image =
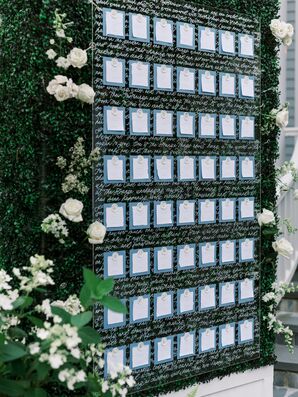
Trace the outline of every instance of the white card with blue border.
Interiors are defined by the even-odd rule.
[[[203,180],[215,180],[216,178],[216,157],[211,157],[207,156],[205,157],[201,157],[199,158],[200,162],[200,179]]]
[[[216,30],[208,27],[199,27],[199,50],[203,51],[214,52],[216,51]]]
[[[220,160],[220,164],[221,170],[220,175],[222,180],[235,180],[236,178],[236,157],[232,157],[228,156],[229,157],[221,157]]]
[[[159,364],[171,361],[173,360],[173,337],[163,337],[165,338],[156,339],[155,342],[155,364]]]
[[[208,71],[200,71],[199,74],[200,78],[199,85],[199,90],[200,94],[212,95],[216,95],[216,74],[217,73],[206,70]]]
[[[104,107],[104,133],[107,134],[117,134],[124,135],[125,133],[125,109],[123,108],[111,107]]]
[[[187,201],[178,201],[177,204],[177,225],[191,225],[195,224],[195,201],[189,201],[185,200]]]
[[[225,115],[221,115],[220,118],[220,138],[225,139],[236,139],[236,118],[235,116]]]
[[[203,267],[215,266],[216,264],[216,243],[205,243],[207,244],[202,243],[201,245],[200,243],[200,266]]]
[[[130,319],[131,323],[137,323],[147,321],[151,320],[150,319],[150,299],[149,295],[145,295],[147,296],[141,296],[133,298],[131,298],[130,303]]]
[[[164,292],[163,293],[155,294],[154,299],[155,306],[154,304],[155,311],[154,314],[154,318],[157,319],[168,317],[173,315],[173,293],[169,292],[170,293]]]
[[[220,96],[229,97],[235,97],[236,93],[236,77],[234,74],[226,73],[220,73]]]
[[[240,178],[243,179],[254,179],[255,177],[255,158],[253,157],[241,157],[239,158],[240,166]]]
[[[172,156],[169,157],[165,156],[160,157],[160,156],[155,158],[155,180],[157,181],[164,182],[168,182],[172,181],[174,176],[173,173],[173,163],[174,161]]]
[[[145,275],[150,273],[150,250],[148,249],[141,249],[137,250],[132,250],[130,253],[130,268],[131,266],[130,272],[131,276],[138,276]]]
[[[220,327],[219,330],[219,340],[220,348],[222,349],[234,346],[235,344],[235,324],[233,323],[229,324],[227,324]]]
[[[249,302],[254,300],[254,279],[246,279],[244,280],[239,282],[239,302],[242,303]]]
[[[119,38],[125,38],[125,12],[114,9],[103,9],[103,32],[104,36],[107,36]]]
[[[195,49],[195,26],[192,24],[187,23],[177,22],[176,26],[177,32],[177,47],[189,49]]]
[[[105,377],[106,377],[111,374],[115,373],[122,372],[124,367],[126,363],[126,350],[125,346],[108,349],[105,353],[105,359],[106,363],[105,372]]]
[[[173,270],[173,247],[163,247],[159,248],[155,248],[154,250],[155,256],[155,272],[157,273],[168,272],[172,272]]]
[[[239,94],[240,98],[249,99],[254,99],[255,95],[255,81],[254,77],[250,76],[244,76],[240,75],[239,78]]]
[[[118,252],[113,252],[105,253],[104,256],[105,269],[104,270],[105,278],[113,277],[114,278],[118,278],[125,277],[126,257],[125,251],[120,251]]]
[[[239,323],[239,329],[238,333],[239,337],[239,344],[249,343],[253,342],[254,338],[254,320],[250,319],[252,320],[246,320]]]
[[[133,135],[141,135],[146,136],[150,135],[150,110],[148,109],[139,109],[131,108],[130,111],[130,134]]]
[[[209,329],[204,329],[200,330],[200,338],[199,349],[200,353],[205,353],[216,350],[216,328],[207,328]]]
[[[234,33],[227,31],[220,31],[219,34],[220,49],[220,53],[228,55],[235,55],[235,33]]]
[[[155,64],[154,67],[154,88],[155,90],[168,91],[173,91],[173,66]]]
[[[216,136],[216,120],[217,116],[215,114],[209,115],[211,114],[200,114],[199,119],[199,133],[200,137],[205,138],[215,138]]]
[[[218,201],[214,200],[207,199],[205,200],[199,200],[199,224],[215,223],[216,221],[216,202]]]
[[[254,56],[254,37],[250,35],[244,34],[239,34],[239,56],[242,57],[246,57],[253,58]]]
[[[254,260],[254,245],[255,243],[254,239],[247,239],[243,240],[240,240],[240,262],[253,262]]]
[[[177,70],[177,92],[193,94],[195,94],[195,76],[196,74],[195,69],[184,68],[178,67]]]
[[[235,282],[228,282],[224,283],[221,283],[219,289],[220,287],[219,296],[219,305],[220,307],[229,306],[235,305],[235,288],[236,290]]]
[[[196,264],[196,248],[195,244],[191,244],[193,245],[178,246],[177,248],[178,252],[177,254],[178,256],[177,261],[178,269],[181,270],[191,269],[195,268]]]
[[[117,203],[113,204],[107,204],[104,206],[104,210],[105,226],[106,226],[108,230],[125,230],[126,228],[126,218],[125,220],[126,215],[125,204],[123,203]]]
[[[220,261],[222,265],[230,264],[235,263],[236,259],[236,242],[234,241],[223,241],[225,242],[220,242]]]
[[[180,359],[188,357],[195,355],[195,332],[186,332],[186,333],[178,335],[178,345],[177,358]]]
[[[103,59],[104,65],[104,84],[106,85],[113,86],[117,86],[124,87],[125,85],[125,60],[121,59],[113,58],[108,58],[104,57]]]
[[[155,205],[155,227],[168,227],[173,226],[173,202],[169,202],[164,201],[160,202],[156,202]]]
[[[154,135],[159,136],[173,136],[173,112],[163,110],[159,111],[160,110],[155,110],[154,113]]]
[[[148,89],[150,88],[150,64],[145,62],[135,61],[129,61],[129,84],[131,88]]]
[[[255,119],[254,117],[244,116],[240,116],[239,121],[240,119],[240,125],[239,138],[244,140],[249,139],[255,139]]]
[[[125,156],[104,156],[105,174],[105,183],[124,183],[126,179],[126,160]]]
[[[150,19],[148,16],[140,14],[134,14],[130,13],[129,19],[130,23],[130,40],[133,40],[143,42],[150,42]]]
[[[154,18],[154,38],[155,44],[158,44],[172,46],[173,44],[173,22],[162,18],[162,19],[158,18]]]
[[[151,178],[150,165],[150,156],[144,156],[141,155],[137,156],[131,156],[130,163],[130,176],[131,182],[150,182]]]
[[[220,222],[234,222],[236,217],[236,199],[232,199],[226,198],[228,199],[222,199],[219,201],[220,205]]]
[[[150,341],[146,341],[148,342],[139,342],[141,343],[131,345],[131,370],[135,370],[143,368],[150,366],[150,349],[151,345]]]
[[[196,117],[195,113],[183,112],[177,112],[177,133],[178,137],[187,138],[191,138],[195,137],[195,133]]]
[[[130,229],[132,230],[137,229],[141,229],[150,228],[150,205],[149,201],[144,203],[140,202],[141,203],[131,203],[129,204],[130,212]]]
[[[192,157],[187,156],[183,157],[178,157],[178,181],[195,181],[196,179],[196,161],[195,157]]]
[[[240,208],[239,213],[239,218],[241,221],[252,220],[255,218],[255,203],[254,198],[250,198],[249,197],[245,198],[239,199]]]
[[[177,296],[178,314],[181,314],[193,312],[195,309],[195,289],[187,289],[183,290],[179,290]]]
[[[104,314],[105,319],[104,324],[105,322],[105,329],[114,328],[122,326],[124,326],[126,322],[125,314],[121,313],[118,313],[106,308],[105,309],[105,316]]]
[[[216,286],[214,285],[207,285],[207,286],[199,288],[199,307],[200,311],[205,310],[209,310],[216,307]]]

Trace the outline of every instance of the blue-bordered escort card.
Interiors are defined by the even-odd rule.
[[[130,135],[143,136],[150,136],[150,109],[144,109],[130,108]]]
[[[177,38],[177,48],[195,49],[195,25],[187,23],[181,22],[177,22],[176,24]]]
[[[145,296],[134,297],[130,298],[130,323],[136,323],[145,322],[150,320],[150,296],[148,295],[143,295]]]
[[[234,56],[235,54],[235,33],[227,31],[220,30],[219,33],[219,50],[220,54],[226,55],[230,55]]]
[[[173,136],[173,112],[171,111],[159,110],[154,110],[154,135],[157,136]]]
[[[155,17],[154,20],[154,44],[157,44],[169,46],[173,46],[173,21]]]
[[[198,210],[199,214],[199,224],[207,224],[216,223],[216,210],[217,200],[215,199],[201,199],[203,200],[198,200],[198,204],[199,206]]]
[[[243,156],[239,157],[239,170],[240,176],[239,174],[240,179],[255,179],[256,175],[255,174],[255,159],[253,156],[241,157]]]
[[[230,240],[226,241],[221,241],[220,244],[220,263],[221,265],[225,265],[234,264],[236,261],[236,241],[234,240]]]
[[[177,203],[177,226],[182,226],[193,225],[197,222],[195,220],[196,206],[196,201],[194,200],[188,200],[182,201],[178,200]]]
[[[125,12],[114,9],[107,8],[103,8],[103,35],[105,36],[119,38],[124,39],[125,37]]]
[[[255,97],[255,78],[252,76],[239,75],[239,97],[243,99],[254,99]]]
[[[154,344],[154,361],[155,365],[162,364],[164,363],[173,361],[174,355],[174,337],[170,336],[166,337],[160,338],[155,339]]]
[[[237,176],[236,171],[237,158],[234,156],[221,156],[220,159],[220,179],[223,180],[236,180]]]
[[[154,203],[154,225],[156,228],[163,227],[172,227],[173,225],[173,201],[159,201]]]
[[[104,370],[104,374],[105,378],[112,374],[119,373],[117,372],[122,372],[124,367],[126,364],[126,346],[121,346],[113,348],[107,349],[106,348],[104,355],[105,366]]]
[[[247,238],[249,239],[243,239],[239,241],[239,262],[243,263],[244,262],[254,262],[255,260],[255,253],[254,255],[255,249],[255,240],[253,239]]]
[[[200,138],[212,138],[210,139],[216,138],[216,131],[217,115],[215,114],[201,114],[200,112],[199,117],[199,134]]]
[[[232,98],[236,96],[236,75],[231,73],[220,73],[219,76],[219,95],[223,97],[232,97]]]
[[[195,311],[195,298],[196,290],[195,288],[191,288],[189,289],[182,289],[177,291],[177,313],[178,315],[182,314],[191,313]]]
[[[173,272],[174,268],[174,248],[173,246],[170,246],[166,247],[158,247],[154,248],[154,272],[156,273],[160,273]]]
[[[151,181],[151,157],[149,156],[145,156],[139,155],[137,156],[131,156],[130,159],[130,181],[133,182],[142,182],[142,183]]]
[[[255,117],[245,116],[240,116],[239,119],[239,139],[244,140],[254,140],[255,138]]]
[[[188,245],[181,245],[177,247],[177,264],[178,270],[188,270],[195,269],[196,265],[196,246],[195,244],[192,244]]]
[[[202,267],[209,267],[216,266],[217,256],[217,246],[216,242],[210,242],[206,243],[203,243],[199,244],[199,266]]]
[[[123,59],[111,58],[107,57],[103,57],[103,84],[107,86],[112,86],[125,87],[125,60]]]
[[[194,157],[184,156],[186,157],[180,157],[180,155],[177,159],[178,167],[178,182],[196,181],[196,158]]]
[[[239,221],[251,221],[255,220],[255,198],[253,197],[245,197],[243,198],[239,198]]]
[[[104,223],[107,229],[107,231],[119,231],[126,230],[126,204],[124,203],[115,203],[113,204],[104,204]]]
[[[125,183],[126,181],[126,157],[124,156],[104,156],[104,183],[109,184],[121,183]]]
[[[255,285],[254,279],[246,279],[238,282],[239,299],[239,303],[244,303],[253,302],[254,300],[254,283]]]
[[[133,371],[136,370],[149,367],[150,366],[151,348],[151,344],[150,340],[145,342],[135,343],[130,345],[130,367]]]
[[[200,51],[215,52],[216,50],[216,36],[217,32],[216,29],[214,29],[207,27],[200,26],[199,29],[199,38],[198,43],[199,49]]]
[[[219,202],[219,222],[223,223],[228,222],[235,222],[236,218],[236,199],[232,199],[229,198],[225,199],[220,199]]]
[[[241,57],[254,58],[254,36],[240,33],[238,36],[238,42],[239,56]]]
[[[129,203],[129,224],[130,230],[132,230],[145,229],[150,228],[150,202],[142,202],[138,203]]]
[[[195,69],[184,68],[182,67],[177,67],[177,92],[192,94],[195,94],[196,90],[196,84],[195,86],[196,77],[196,73]]]
[[[132,88],[146,89],[150,89],[150,64],[146,62],[135,61],[131,60],[130,62],[129,60],[129,87]]]
[[[235,345],[235,332],[236,326],[235,328],[235,323],[228,323],[230,324],[226,324],[219,327],[219,349],[223,349],[231,347]]]
[[[200,287],[199,290],[199,310],[201,311],[210,310],[216,308],[216,285],[205,285],[207,286]]]
[[[118,313],[111,310],[107,308],[104,308],[104,328],[107,329],[115,328],[123,326],[126,324],[126,315],[122,313]]]
[[[201,329],[199,332],[199,354],[215,351],[217,347],[216,345],[216,341],[217,327],[211,327],[213,328]]]
[[[158,293],[154,295],[154,319],[160,319],[169,317],[173,316],[174,312],[173,305],[173,292],[164,292],[162,293]]]
[[[249,343],[253,343],[254,339],[254,320],[252,319],[247,319],[249,320],[245,320],[238,323],[238,343],[241,344]]]
[[[155,156],[154,161],[154,180],[157,182],[172,182],[174,179],[174,157],[172,156]]]
[[[201,181],[205,181],[216,180],[217,175],[216,170],[216,156],[200,156],[199,159],[199,178]]]
[[[126,135],[125,134],[125,108],[121,107],[121,108],[106,106],[104,108],[104,134]]]
[[[132,277],[137,276],[141,276],[150,274],[150,250],[149,248],[147,249],[141,249],[131,250],[130,253],[130,276]]]
[[[173,91],[173,66],[170,65],[154,64],[154,88],[155,90],[164,91]]]
[[[183,112],[177,112],[177,136],[180,138],[194,138],[196,133],[196,115],[195,113]]]
[[[104,277],[107,278],[111,278],[109,277],[116,279],[121,278],[125,278],[126,276],[126,252],[124,251],[119,251],[117,252],[108,252],[104,253]]]
[[[191,331],[193,332],[187,332],[183,334],[179,334],[177,337],[177,359],[181,359],[194,356],[196,352],[196,347],[195,349],[196,343],[196,335],[195,331]]]
[[[216,82],[217,73],[213,71],[205,70],[200,70],[199,73],[199,94],[202,95],[207,95],[216,96],[217,89],[216,88],[217,80]]]
[[[150,43],[150,20],[149,16],[138,14],[129,13],[129,39],[133,41],[137,41],[146,43]]]
[[[223,139],[236,139],[236,116],[232,115],[220,115],[220,138]]]
[[[219,307],[234,306],[236,302],[235,294],[236,296],[236,283],[234,282],[228,282],[224,283],[220,283],[219,288]]]

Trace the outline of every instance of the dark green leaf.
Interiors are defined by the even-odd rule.
[[[100,303],[104,306],[111,310],[115,312],[122,313],[127,313],[127,309],[125,305],[117,298],[110,296],[106,296],[101,299],[100,298]]]
[[[28,296],[20,296],[13,304],[13,308],[15,309],[20,308],[24,309],[30,307],[34,299]]]
[[[101,299],[103,297],[113,291],[114,287],[114,280],[110,278],[109,279],[103,280],[99,280],[99,282],[97,288],[97,295],[95,298]]]
[[[38,388],[34,388],[36,389],[32,389],[28,390],[24,396],[27,397],[47,397],[47,393],[44,389]]]
[[[87,284],[84,284],[80,292],[80,301],[82,305],[86,308],[87,308],[92,304],[91,295],[91,291]]]
[[[93,328],[88,326],[81,328],[78,332],[79,336],[82,340],[82,341],[85,345],[90,344],[98,344],[100,341],[100,337],[99,333]]]
[[[19,359],[19,358],[24,357],[27,353],[24,346],[20,343],[14,342],[9,341],[9,342],[5,344],[0,347],[0,361],[7,362]]]
[[[84,312],[74,316],[72,316],[71,320],[71,324],[76,327],[81,328],[90,322],[93,316],[93,313],[90,311],[86,312]]]
[[[43,381],[47,377],[50,370],[49,366],[47,364],[43,363],[38,363],[37,367],[36,365],[37,376],[37,380],[39,381]]]
[[[27,318],[36,326],[39,328],[43,328],[43,321],[40,319],[34,316],[28,316]]]
[[[29,387],[29,382],[4,379],[0,379],[0,394],[3,395],[14,397],[20,396],[24,396],[24,389],[28,387]]]
[[[27,336],[27,333],[25,331],[18,327],[13,327],[8,330],[8,332],[9,336],[14,339],[21,339]]]
[[[84,279],[86,284],[90,291],[94,294],[96,294],[99,281],[98,277],[96,276],[94,272],[88,269],[84,268],[83,275],[84,273]]]
[[[62,308],[55,306],[51,306],[51,310],[53,315],[57,315],[58,316],[62,319],[64,323],[71,323],[71,315],[66,311]]]

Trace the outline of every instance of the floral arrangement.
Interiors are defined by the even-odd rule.
[[[273,19],[271,22],[270,27],[272,34],[283,44],[288,47],[292,44],[294,34],[294,30],[293,26],[289,23],[284,22],[277,19]]]

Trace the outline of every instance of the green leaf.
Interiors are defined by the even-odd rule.
[[[91,291],[87,284],[84,284],[80,292],[80,301],[83,306],[83,307],[88,308],[92,303],[91,295]]]
[[[62,308],[55,306],[51,306],[51,310],[53,315],[57,315],[58,316],[62,319],[64,323],[71,323],[71,315],[66,311]]]
[[[39,328],[43,328],[43,321],[40,319],[34,316],[28,316],[27,318],[36,326]]]
[[[106,295],[113,291],[114,287],[114,280],[110,278],[109,278],[105,280],[99,280],[99,281],[96,292],[97,292],[97,298],[100,299]]]
[[[101,304],[111,310],[118,313],[127,313],[127,309],[125,305],[117,298],[112,296],[104,296],[100,301]]]
[[[18,327],[13,327],[8,330],[8,332],[9,336],[16,339],[21,339],[27,336],[27,333],[25,331]]]
[[[71,324],[76,327],[81,328],[90,322],[93,316],[93,313],[90,311],[86,312],[84,312],[74,316],[72,316],[71,320]]]
[[[0,394],[3,395],[14,397],[20,396],[24,396],[24,389],[28,387],[29,387],[29,382],[23,381],[19,381],[4,379],[0,379]]]
[[[13,304],[13,308],[15,309],[20,308],[25,309],[31,306],[32,302],[33,302],[33,298],[28,296],[20,296]]]
[[[36,367],[37,375],[37,379],[38,381],[42,381],[46,379],[49,373],[50,369],[48,365],[44,363],[40,363],[40,361]]]
[[[100,343],[100,335],[94,328],[87,326],[82,328],[78,331],[79,336],[82,340],[82,341],[85,345],[90,344],[96,344]]]
[[[98,285],[100,280],[98,278],[93,271],[90,270],[86,268],[84,268],[83,273],[85,282],[90,291],[94,294],[96,294]]]
[[[36,389],[31,389],[26,392],[24,396],[25,397],[47,397],[47,393],[44,389],[38,388],[34,388]]]
[[[27,353],[27,352],[22,344],[16,342],[12,342],[10,341],[4,345],[3,344],[0,348],[0,361],[7,362],[19,359],[19,358],[24,357]]]

